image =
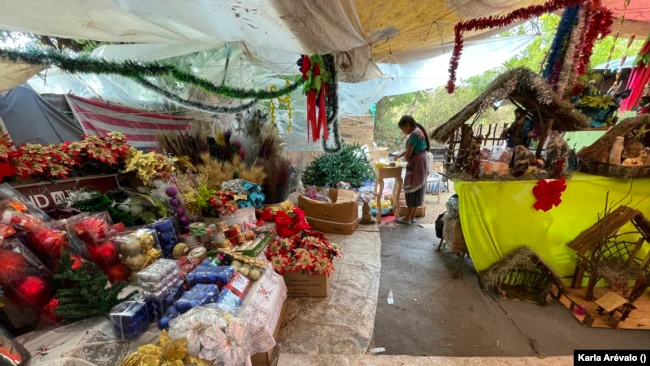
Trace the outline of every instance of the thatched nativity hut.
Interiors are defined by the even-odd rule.
[[[482,142],[484,145],[490,143],[494,146],[501,138],[497,134],[497,125],[489,125],[487,133],[483,135],[483,125],[475,126],[482,113],[489,108],[497,101],[508,100],[515,106],[523,108],[533,120],[540,124],[541,138],[536,156],[540,157],[542,147],[548,134],[551,130],[568,131],[574,131],[589,127],[588,120],[584,115],[574,110],[573,104],[561,99],[552,89],[546,81],[527,68],[518,68],[506,72],[495,79],[482,94],[446,122],[437,128],[431,133],[431,137],[435,140],[442,143],[448,143],[448,150],[445,167],[447,171],[457,171],[467,153],[474,136],[483,136]]]
[[[650,115],[642,115],[625,119],[614,126],[591,145],[583,148],[576,154],[580,161],[579,166],[580,171],[588,173],[621,178],[627,178],[650,177],[650,132]]]

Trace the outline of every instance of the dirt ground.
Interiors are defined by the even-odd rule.
[[[650,345],[650,332],[587,328],[583,326],[563,307],[556,301],[546,307],[533,304],[499,299],[493,294],[482,291],[470,259],[464,262],[460,278],[453,280],[451,276],[457,262],[457,256],[444,249],[441,253],[435,252],[438,242],[433,227],[422,228],[416,224],[408,227],[391,224],[382,224],[379,229],[382,243],[381,254],[381,277],[373,343],[370,348],[382,347],[386,349],[385,355],[435,356],[549,356],[572,355],[574,349],[647,349]],[[419,219],[419,223],[433,223],[438,214],[445,211],[445,203],[451,194],[443,192],[437,205],[435,196],[427,195],[427,216]],[[395,304],[389,305],[386,299],[392,289]]]

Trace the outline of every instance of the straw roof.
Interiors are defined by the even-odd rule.
[[[597,160],[602,156],[608,156],[612,146],[617,136],[624,136],[633,130],[639,128],[645,124],[650,126],[650,115],[641,115],[639,116],[627,118],[621,121],[614,126],[591,145],[583,148],[575,155],[580,158],[586,160]]]
[[[624,225],[630,221],[634,220],[644,225],[647,221],[643,215],[636,209],[626,206],[620,206],[609,213],[590,227],[582,232],[577,237],[567,244],[570,248],[583,255],[591,251],[602,241],[614,234]]]
[[[431,133],[431,137],[435,140],[443,143],[453,137],[454,132],[470,119],[475,114],[494,102],[503,98],[509,98],[533,114],[541,116],[543,120],[554,119],[553,129],[564,131],[571,131],[580,130],[589,126],[586,116],[574,110],[573,104],[561,99],[550,87],[546,81],[527,68],[518,68],[503,73],[490,84],[482,94],[446,122],[437,128]]]
[[[561,287],[562,283],[561,279],[557,275],[550,266],[549,266],[532,250],[527,246],[522,246],[511,251],[500,260],[485,270],[480,273],[483,285],[486,287],[496,287],[507,274],[513,270],[530,270],[539,269],[546,275],[550,277],[550,279],[556,286]]]

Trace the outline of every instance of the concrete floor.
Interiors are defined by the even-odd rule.
[[[533,304],[499,299],[481,290],[476,275],[470,262],[463,264],[461,278],[453,280],[451,276],[457,260],[455,255],[446,251],[437,253],[433,244],[439,243],[433,228],[423,228],[416,225],[407,226],[391,225],[381,225],[381,273],[379,295],[372,347],[384,347],[386,355],[475,357],[498,356],[516,357],[531,356],[571,356],[574,349],[647,349],[650,344],[650,332],[640,331],[622,331],[610,329],[595,329],[584,327],[565,309],[555,301],[551,305],[544,307]],[[444,211],[445,197],[437,207],[431,209],[432,213]],[[394,296],[394,305],[388,305],[386,299],[391,288]]]

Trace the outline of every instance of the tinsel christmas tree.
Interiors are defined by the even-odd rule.
[[[108,288],[108,278],[101,272],[93,272],[84,265],[75,270],[72,269],[73,263],[69,253],[64,253],[57,271],[54,277],[58,282],[58,289],[55,296],[59,303],[58,307],[53,312],[67,322],[72,322],[98,316],[106,316],[112,307],[132,297],[137,291],[132,292],[122,299],[118,297],[121,291],[127,286],[126,282],[115,283]]]

